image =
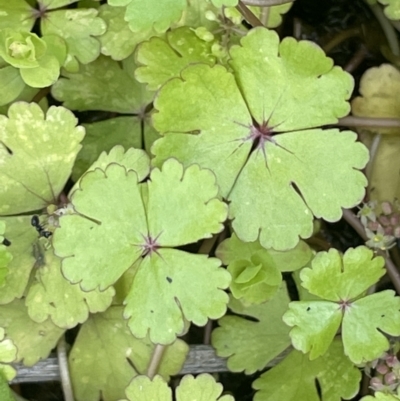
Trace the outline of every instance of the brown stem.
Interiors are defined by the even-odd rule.
[[[210,345],[211,343],[211,334],[213,325],[212,320],[208,320],[208,321],[204,329],[203,344],[206,345]]]
[[[368,53],[367,49],[363,44],[359,49],[344,67],[344,70],[350,73],[352,73],[364,60]]]
[[[33,97],[32,102],[38,103],[45,97],[50,93],[50,88],[52,87],[47,87],[40,89],[38,93]]]
[[[239,0],[239,2],[236,8],[241,14],[248,23],[254,27],[260,26],[264,26],[258,18],[243,2],[244,1]]]
[[[165,345],[157,344],[156,344],[150,361],[148,367],[147,372],[147,376],[151,379],[153,379],[157,372],[158,368],[163,356],[164,350],[165,352],[166,347]]]
[[[357,28],[347,29],[349,30],[341,31],[340,33],[333,37],[333,39],[326,44],[323,48],[323,49],[325,53],[329,53],[331,51],[337,46],[344,41],[352,37],[354,37],[360,35],[360,30],[357,26]]]
[[[400,273],[388,254],[388,253],[377,249],[376,253],[384,258],[387,272],[389,277],[391,280],[395,288],[397,293],[400,294]],[[347,209],[343,209],[343,218],[347,221],[360,236],[365,242],[369,239],[366,234],[364,227],[356,215],[352,211]]]
[[[400,128],[400,118],[372,118],[352,116],[348,116],[340,119],[335,125],[352,127],[379,128]]]

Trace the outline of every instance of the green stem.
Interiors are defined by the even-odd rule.
[[[266,26],[268,25],[268,21],[270,12],[270,7],[263,7],[261,11],[260,20],[264,26]]]
[[[396,56],[400,56],[400,49],[397,37],[397,35],[393,26],[384,14],[382,8],[377,4],[371,4],[366,0],[367,5],[368,5],[378,21],[386,37],[389,46],[392,53]]]
[[[373,139],[372,143],[370,147],[370,159],[366,167],[365,174],[367,178],[368,182],[370,182],[371,181],[372,173],[373,172],[376,159],[376,155],[377,155],[382,136],[381,134],[376,134]]]
[[[348,116],[340,119],[335,125],[351,127],[370,128],[400,128],[400,118],[372,118],[366,117]]]
[[[333,37],[326,45],[322,47],[325,53],[329,53],[331,51],[341,43],[346,40],[353,37],[360,35],[360,29],[358,28],[354,28],[342,31]]]
[[[62,387],[65,401],[74,401],[73,391],[69,373],[67,355],[66,344],[64,334],[60,339],[57,346],[57,355],[59,366]]]
[[[260,26],[264,26],[262,23],[254,13],[240,0],[236,8],[241,14],[248,23],[254,27]]]
[[[151,379],[153,379],[157,372],[163,356],[164,351],[165,353],[166,346],[164,345],[156,344],[152,354],[152,356],[147,369],[147,376]]]

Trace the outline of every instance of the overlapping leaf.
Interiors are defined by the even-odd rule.
[[[75,158],[80,148],[79,144],[84,135],[84,128],[76,126],[77,120],[71,112],[65,108],[51,106],[45,116],[39,105],[34,103],[16,102],[9,108],[8,117],[0,116],[0,185],[2,189],[0,193],[0,215],[8,215],[21,213],[39,209],[56,202],[57,197],[63,188],[71,172]]]
[[[333,222],[341,217],[341,208],[354,206],[363,199],[366,180],[359,170],[364,167],[368,159],[367,149],[357,142],[355,133],[335,130],[309,129],[334,122],[349,111],[348,99],[353,85],[352,78],[338,67],[333,67],[332,63],[317,46],[309,42],[285,38],[280,45],[277,33],[261,28],[254,29],[241,41],[242,45],[231,50],[233,74],[218,65],[212,68],[202,64],[186,67],[179,78],[170,80],[162,88],[154,104],[159,111],[154,117],[155,128],[167,135],[154,144],[152,151],[156,156],[154,164],[158,166],[169,157],[175,157],[186,165],[197,163],[212,170],[216,174],[222,195],[230,200],[230,217],[238,237],[247,242],[259,239],[264,247],[281,250],[293,248],[301,237],[311,236],[313,214]]]
[[[72,171],[72,179],[76,182],[79,178],[99,156],[103,151],[108,152],[115,146],[120,145],[127,149],[130,148],[142,148],[141,121],[135,117],[126,117],[122,116],[107,120],[83,125],[86,131],[86,135],[82,142],[82,148],[78,155]]]
[[[79,73],[65,73],[65,78],[61,78],[52,88],[52,93],[55,98],[63,102],[64,106],[74,110],[102,110],[123,113],[141,114],[152,100],[154,94],[144,90],[144,85],[140,84],[134,79],[133,75],[135,67],[133,57],[126,59],[122,62],[122,67],[116,62],[108,58],[101,56],[95,61],[87,65],[82,65]]]
[[[31,216],[20,216],[18,217],[6,217],[2,219],[6,222],[7,230],[7,238],[11,243],[10,248],[13,254],[13,259],[10,261],[8,273],[5,278],[5,286],[0,291],[0,304],[6,304],[12,301],[16,298],[22,298],[28,284],[32,269],[41,266],[42,258],[41,248],[37,242],[38,235],[35,229],[30,225]]]
[[[124,19],[125,11],[124,7],[112,7],[108,4],[104,4],[99,9],[99,17],[105,21],[107,25],[107,29],[105,33],[97,38],[101,44],[101,53],[107,56],[111,56],[115,60],[122,60],[130,56],[133,52],[138,44],[148,39],[157,33],[151,28],[139,31],[132,35],[132,31],[129,27],[128,22]]]
[[[22,361],[27,366],[32,366],[42,359],[47,357],[56,345],[64,330],[56,326],[49,320],[42,323],[37,323],[30,319],[23,300],[15,300],[11,303],[0,306],[0,327],[5,328],[6,337],[12,340],[17,348],[18,352],[16,361]]]
[[[154,28],[156,32],[164,32],[175,22],[179,20],[186,6],[186,0],[164,0],[162,3],[157,0],[148,0],[145,2],[138,0],[109,0],[108,5],[118,7],[126,6],[125,16],[125,20],[129,22],[129,26],[132,32],[140,32],[149,29]]]
[[[18,29],[22,31],[30,31],[33,26],[35,21],[32,15],[33,8],[24,0],[14,0],[11,2],[8,0],[0,0],[0,9],[2,12],[0,16],[0,29],[8,28],[13,29]]]
[[[41,19],[41,31],[43,35],[57,35],[64,39],[68,46],[68,55],[67,60],[64,66],[68,71],[77,72],[79,68],[78,61],[83,64],[87,64],[95,60],[100,55],[100,43],[95,36],[103,35],[106,30],[106,24],[102,19],[98,17],[98,11],[92,8],[90,9],[72,9],[58,10],[46,13],[46,17]]]
[[[400,398],[398,397],[393,394],[380,392],[376,392],[374,395],[374,396],[369,395],[362,398],[360,401],[396,401],[400,400]]]
[[[11,243],[6,237],[5,239],[6,224],[4,220],[0,220],[0,287],[4,286],[6,277],[8,272],[8,267],[9,263],[13,260],[13,256],[8,247]]]
[[[224,357],[228,357],[227,363],[229,370],[236,372],[244,370],[246,374],[251,374],[266,367],[268,363],[283,351],[290,345],[289,328],[282,322],[282,316],[287,310],[289,299],[285,285],[282,286],[277,294],[268,302],[258,305],[247,306],[232,297],[228,306],[235,313],[244,316],[225,316],[219,320],[219,327],[212,332],[212,343],[216,350],[218,356]],[[250,317],[257,320],[257,322],[245,319],[245,317]],[[246,338],[245,343],[242,338]]]
[[[156,90],[169,79],[175,77],[179,76],[180,71],[189,64],[201,62],[211,65],[215,64],[216,59],[212,54],[212,43],[202,40],[195,34],[191,28],[186,26],[167,32],[165,39],[153,36],[150,40],[139,45],[136,58],[139,64],[144,64],[136,69],[135,75],[139,82],[147,83],[150,90]]]
[[[71,328],[86,321],[90,313],[102,312],[110,306],[115,292],[112,286],[105,291],[94,290],[89,292],[84,292],[78,284],[72,284],[63,277],[61,273],[61,260],[55,256],[51,250],[47,250],[43,255],[43,264],[36,273],[36,280],[30,287],[25,301],[28,309],[29,316],[35,321],[39,323],[43,322],[49,318],[59,327],[64,329]]]
[[[63,216],[60,220],[61,227],[56,230],[53,241],[57,256],[63,257],[62,270],[66,278],[74,283],[79,283],[85,291],[99,287],[101,291],[112,285],[138,258],[145,257],[136,272],[131,291],[126,300],[125,318],[129,318],[129,326],[135,336],[143,339],[149,331],[152,342],[171,343],[184,328],[184,318],[199,325],[204,325],[208,318],[220,318],[226,310],[227,295],[221,290],[229,285],[229,273],[219,268],[220,262],[216,259],[209,259],[201,255],[194,255],[169,248],[196,242],[222,230],[227,211],[226,205],[217,198],[218,191],[213,174],[194,165],[185,170],[176,160],[171,159],[163,165],[162,170],[154,169],[148,182],[139,185],[137,173],[113,162],[107,167],[97,168],[86,173],[79,182],[79,187],[70,197],[77,214]]]
[[[355,363],[362,363],[376,359],[389,348],[389,342],[382,332],[394,336],[400,335],[400,298],[394,296],[394,292],[389,290],[365,296],[365,291],[378,280],[386,272],[383,268],[384,261],[381,257],[373,258],[373,253],[365,247],[359,247],[355,249],[349,249],[342,258],[336,250],[332,249],[328,253],[324,252],[319,253],[312,263],[312,269],[306,268],[301,273],[302,284],[310,293],[318,296],[322,300],[309,300],[292,302],[289,306],[289,310],[283,317],[286,324],[293,327],[290,334],[294,347],[304,352],[310,352],[310,359],[314,359],[321,355],[324,355],[341,325],[341,330],[345,354]],[[388,310],[392,311],[389,317]]]
[[[76,399],[80,401],[97,401],[101,398],[105,401],[112,401],[123,398],[125,389],[134,376],[145,373],[154,348],[148,339],[140,340],[133,337],[127,326],[126,322],[122,317],[122,307],[112,307],[104,313],[91,316],[81,329],[69,356],[71,373]],[[159,368],[159,374],[166,379],[171,375],[177,374],[182,367],[188,351],[188,347],[182,340],[178,340],[168,347],[165,352]]]
[[[216,383],[213,377],[208,374],[201,374],[195,378],[191,375],[187,375],[182,378],[180,383],[175,392],[176,397],[176,401],[188,401],[192,400],[201,401],[235,401],[231,395],[225,395],[221,396],[223,389],[221,383]],[[122,401],[134,401],[139,399],[145,401],[157,400],[158,401],[172,401],[173,399],[171,390],[163,379],[158,375],[152,380],[146,376],[139,376],[132,381],[126,390],[126,395],[128,399]]]
[[[321,399],[327,401],[340,401],[343,399],[351,399],[358,393],[361,376],[360,372],[348,359],[344,354],[342,345],[340,341],[336,340],[331,345],[326,355],[310,362],[308,356],[294,350],[279,364],[265,373],[253,383],[253,387],[258,391],[254,397],[254,401],[273,401],[280,399],[287,401],[320,401]],[[319,383],[317,388],[316,381]]]

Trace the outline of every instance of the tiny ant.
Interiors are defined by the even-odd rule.
[[[52,235],[52,232],[45,230],[43,226],[40,223],[39,218],[37,215],[33,215],[31,219],[31,225],[36,229],[39,234],[39,237],[43,237],[48,238]]]
[[[8,239],[4,238],[2,242],[3,245],[7,246],[7,247],[11,245],[11,243]]]

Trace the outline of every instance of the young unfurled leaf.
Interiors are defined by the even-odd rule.
[[[57,198],[64,186],[71,172],[77,154],[80,148],[79,144],[84,135],[84,127],[76,126],[77,120],[71,112],[65,108],[52,106],[45,115],[40,107],[35,103],[16,102],[9,108],[8,117],[0,116],[0,185],[2,189],[0,196],[0,215],[9,215],[22,213],[40,209],[48,205],[57,203]]]
[[[115,162],[106,167],[97,168],[86,173],[79,182],[79,188],[72,193],[71,200],[76,214],[60,217],[60,228],[56,229],[53,242],[57,255],[63,258],[62,269],[64,276],[73,283],[80,283],[82,290],[105,289],[114,284],[129,267],[140,258],[144,258],[134,277],[131,290],[126,300],[125,318],[129,318],[129,326],[135,336],[142,338],[149,332],[151,342],[169,344],[184,329],[184,318],[198,325],[204,325],[209,317],[215,319],[224,315],[228,298],[223,289],[229,285],[229,273],[219,267],[221,262],[214,258],[207,259],[204,255],[195,255],[169,248],[196,242],[222,230],[228,207],[217,198],[218,190],[213,173],[194,165],[184,170],[181,164],[172,159],[164,164],[162,170],[155,169],[151,172],[149,181],[139,185],[137,173],[133,170],[129,170]]]
[[[290,334],[294,347],[304,352],[310,352],[310,360],[326,353],[340,325],[345,353],[354,363],[359,364],[376,359],[389,348],[389,342],[382,332],[394,336],[400,335],[400,298],[394,296],[394,292],[389,290],[365,296],[366,290],[377,281],[386,272],[383,268],[384,260],[380,257],[373,258],[373,253],[367,247],[359,247],[355,249],[349,249],[342,258],[337,251],[332,248],[329,253],[321,252],[314,258],[311,269],[307,268],[301,272],[302,286],[312,294],[317,295],[321,299],[292,302],[289,306],[289,310],[283,317],[286,324],[293,327]],[[388,310],[392,311],[389,317]]]
[[[49,86],[56,82],[59,76],[61,66],[65,60],[66,52],[65,44],[61,38],[51,35],[40,38],[35,33],[15,31],[10,29],[0,30],[0,56],[9,64],[14,67],[19,69],[20,76],[25,83],[31,87],[40,88]]]
[[[172,397],[172,392],[167,383],[163,380],[161,376],[155,376],[152,380],[146,376],[139,376],[132,381],[126,390],[127,399],[121,401],[151,400],[164,401],[171,401],[174,399],[177,401],[188,401],[192,400],[201,401],[235,401],[231,395],[220,396],[223,390],[221,383],[216,383],[213,377],[209,374],[201,374],[195,378],[191,375],[187,375],[182,378],[179,385],[176,390],[175,394],[175,398]]]
[[[358,393],[361,376],[360,372],[348,359],[343,352],[343,347],[340,341],[336,340],[331,345],[326,355],[310,362],[308,356],[294,350],[280,363],[265,373],[253,383],[253,387],[258,390],[253,401],[275,401],[278,399],[288,401],[317,401],[324,400],[339,401],[343,399],[351,399]]]
[[[282,316],[287,310],[289,299],[285,284],[280,289],[271,300],[259,305],[244,305],[238,300],[231,298],[228,307],[239,316],[225,316],[219,320],[220,327],[216,328],[212,334],[212,343],[216,350],[217,355],[223,357],[228,357],[227,365],[230,370],[234,372],[243,371],[247,374],[251,374],[266,367],[269,362],[287,348],[290,344],[289,329],[282,321]],[[245,317],[250,317],[257,320],[256,322],[248,320]],[[242,342],[245,335],[247,342]]]
[[[247,242],[259,240],[263,247],[281,250],[293,248],[301,237],[309,237],[312,233],[313,215],[332,221],[340,219],[343,207],[352,207],[363,199],[366,180],[360,171],[369,159],[367,149],[356,141],[356,134],[347,131],[312,129],[321,125],[335,122],[349,111],[348,99],[353,86],[352,77],[336,67],[314,43],[286,38],[280,43],[277,33],[261,28],[252,29],[241,41],[241,45],[231,49],[233,73],[220,66],[211,67],[201,64],[190,66],[181,72],[181,77],[168,81],[161,89],[155,101],[155,107],[159,112],[154,115],[155,128],[166,135],[154,144],[152,151],[156,156],[154,165],[159,166],[166,158],[175,157],[186,166],[195,163],[210,169],[216,174],[221,194],[230,200],[230,217],[235,231],[239,238]],[[221,154],[227,155],[221,160]]]
[[[260,303],[272,298],[278,289],[282,280],[281,272],[288,271],[292,271],[303,267],[310,259],[312,255],[311,249],[302,241],[292,250],[281,252],[270,249],[265,249],[258,241],[252,242],[243,242],[234,233],[231,238],[227,239],[220,244],[216,252],[217,256],[228,266],[228,270],[232,276],[230,288],[234,297],[240,299],[245,303]]]
[[[122,316],[123,307],[111,307],[106,312],[94,315],[82,326],[69,356],[69,361],[71,376],[77,401],[99,401],[100,395],[104,401],[112,401],[123,398],[125,389],[129,383],[136,375],[145,373],[155,346],[147,339],[139,340],[135,338],[129,330],[126,322]],[[161,376],[167,380],[170,376],[179,373],[188,352],[188,346],[182,340],[178,340],[166,348],[158,371]]]

